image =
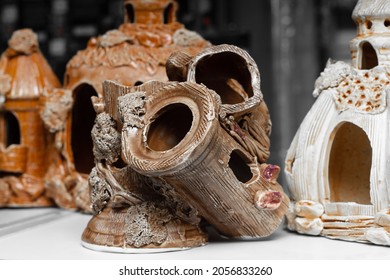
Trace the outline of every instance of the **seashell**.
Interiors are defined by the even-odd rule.
[[[375,223],[381,226],[386,227],[390,227],[390,209],[385,209],[383,210],[378,212],[375,216]]]
[[[324,209],[323,205],[317,202],[306,200],[302,200],[297,202],[296,201],[294,211],[296,214],[298,216],[310,219],[319,218],[324,213]]]
[[[365,235],[364,235],[367,240],[375,244],[381,245],[390,246],[390,235],[388,231],[387,231],[383,228],[371,228],[366,231]]]
[[[323,229],[324,226],[322,221],[320,218],[310,219],[298,217],[296,218],[295,219],[295,228],[297,232],[310,235],[319,235]]]

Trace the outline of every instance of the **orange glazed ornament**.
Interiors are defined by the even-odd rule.
[[[73,201],[62,201],[58,199],[71,192],[77,185],[83,189],[87,189],[87,177],[91,170],[95,166],[91,133],[97,113],[101,113],[104,109],[103,98],[104,94],[102,84],[104,80],[112,80],[128,86],[139,85],[150,80],[166,81],[165,65],[168,58],[173,52],[180,50],[191,56],[210,44],[196,33],[185,29],[183,25],[176,21],[177,2],[170,0],[155,0],[151,1],[139,0],[124,0],[125,22],[118,29],[109,31],[102,36],[91,38],[86,49],[78,52],[70,61],[67,66],[64,82],[64,87],[72,91],[74,104],[71,115],[65,130],[64,146],[63,153],[67,157],[72,172],[62,179],[64,186],[60,188],[53,186],[53,197],[61,207],[72,207]],[[123,166],[120,157],[117,166]]]
[[[57,136],[61,134],[65,126],[65,121],[72,103],[71,95],[67,91],[59,89],[60,83],[39,50],[37,36],[29,29],[23,29],[14,32],[8,43],[8,49],[2,54],[0,64],[0,206],[44,206],[51,205],[52,201],[47,197],[46,184],[48,179],[65,168],[56,142]]]

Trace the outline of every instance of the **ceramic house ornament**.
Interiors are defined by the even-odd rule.
[[[96,114],[103,111],[102,99],[104,95],[102,84],[104,80],[112,80],[125,85],[138,85],[150,80],[166,81],[165,64],[172,52],[180,50],[192,55],[210,44],[199,36],[199,35],[184,28],[184,26],[176,21],[177,2],[170,0],[124,0],[125,21],[118,29],[109,31],[105,34],[97,37],[91,38],[86,49],[79,52],[68,62],[64,80],[64,87],[72,92],[74,103],[71,114],[65,129],[65,133],[63,153],[66,157],[71,170],[62,180],[62,187],[54,186],[51,189],[58,194],[53,197],[61,207],[71,208],[76,198],[72,193],[77,184],[87,186],[87,177],[94,165],[93,142],[90,133],[94,124]],[[67,201],[57,199],[69,194],[74,198]]]
[[[385,0],[359,0],[353,12],[353,18],[358,26],[358,36],[351,41],[352,65],[342,62],[329,61],[325,69],[315,83],[314,95],[317,100],[301,125],[290,147],[286,160],[286,173],[292,200],[288,216],[288,227],[301,233],[324,236],[332,238],[390,246],[390,208],[389,162],[390,150],[388,142],[390,130],[389,123],[390,65],[390,2]]]
[[[267,107],[264,103],[260,89],[260,76],[256,65],[251,57],[242,49],[227,45],[208,47],[192,57],[179,52],[172,55],[167,62],[168,77],[176,77],[177,81],[163,82],[151,81],[138,86],[125,86],[113,81],[104,81],[104,111],[98,114],[92,133],[96,166],[90,175],[91,197],[95,214],[82,235],[83,245],[91,249],[120,252],[139,252],[176,250],[204,245],[207,241],[207,233],[203,230],[200,222],[204,219],[225,236],[240,239],[254,239],[270,235],[278,227],[288,207],[289,200],[276,180],[279,174],[279,167],[264,162],[268,158],[270,125]],[[119,169],[112,165],[120,155],[127,166]],[[261,116],[262,120],[253,120],[253,116]],[[183,73],[191,73],[200,80]],[[215,90],[206,86],[213,86]]]
[[[36,34],[29,29],[22,29],[14,32],[8,43],[8,49],[2,54],[0,62],[0,206],[46,206],[54,204],[46,187],[49,181],[66,168],[65,161],[60,153],[61,144],[58,140],[63,132],[70,107],[72,103],[70,92],[59,88],[60,84],[50,67],[40,52]]]

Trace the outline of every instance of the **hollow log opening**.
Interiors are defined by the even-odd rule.
[[[96,115],[92,104],[91,97],[93,96],[97,96],[95,89],[91,86],[87,84],[83,84],[74,89],[74,104],[72,114],[72,120],[71,143],[75,167],[78,172],[86,174],[89,174],[91,170],[94,166],[93,145],[91,134]]]
[[[367,42],[364,42],[361,46],[361,69],[371,69],[377,66],[378,64],[378,58],[375,50],[371,44]]]
[[[235,104],[243,102],[253,96],[253,90],[251,82],[251,75],[248,69],[246,61],[240,56],[231,52],[223,52],[203,57],[197,64],[195,78],[197,83],[202,83],[209,88],[214,90],[221,98],[223,104]]]
[[[190,130],[192,125],[193,120],[193,116],[191,111],[188,106],[180,103],[169,105],[161,109],[156,115],[155,119],[150,125],[147,135],[147,143],[150,149],[157,151],[166,151],[173,148],[180,143]]]
[[[355,202],[361,204],[370,204],[370,176],[372,156],[372,149],[367,134],[360,127],[348,122],[341,125],[336,132],[331,148],[329,160],[329,176],[330,198],[331,202]]]
[[[228,165],[233,172],[236,177],[240,182],[245,183],[249,181],[253,176],[251,170],[243,156],[239,150],[233,150],[230,156],[229,160]]]

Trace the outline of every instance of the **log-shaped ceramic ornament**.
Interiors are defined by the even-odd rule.
[[[247,53],[234,46],[223,45],[204,50],[211,57],[215,51],[217,59],[210,61],[210,68],[221,83],[216,91],[203,84],[192,81],[178,81],[168,82],[150,81],[138,86],[128,86],[112,81],[105,81],[103,85],[102,111],[98,114],[92,133],[96,166],[90,174],[91,198],[95,215],[89,223],[82,237],[84,246],[95,250],[130,252],[167,251],[204,245],[207,241],[207,235],[199,224],[204,219],[225,236],[241,239],[254,239],[270,235],[279,226],[287,209],[289,200],[276,180],[279,174],[280,167],[265,163],[269,150],[270,119],[259,88],[260,79],[256,65]],[[188,62],[189,56],[181,52],[171,57],[167,65],[169,76],[181,79],[185,67],[172,67],[172,61],[181,57]],[[238,103],[229,105],[223,97],[229,95],[242,97]],[[221,53],[232,59],[223,63],[219,57]],[[224,72],[214,72],[221,66],[230,68]],[[120,167],[116,164],[119,158],[123,159],[125,165]],[[260,141],[252,132],[258,132],[265,141]],[[254,122],[252,116],[262,118]]]
[[[94,144],[94,153],[96,164],[89,177],[89,183],[91,187],[91,202],[95,214],[84,231],[82,238],[82,244],[89,249],[113,252],[134,253],[162,252],[186,249],[201,246],[207,243],[207,235],[199,224],[201,220],[197,210],[186,201],[182,199],[169,184],[156,178],[148,177],[138,173],[128,166],[118,166],[117,161],[121,156],[123,148],[126,144],[121,141],[121,131],[134,126],[141,125],[140,120],[144,112],[145,96],[143,92],[153,93],[166,83],[153,81],[134,87],[121,87],[112,82],[105,82],[104,91],[104,107],[105,111],[98,114],[92,132],[92,137]]]
[[[283,193],[282,189],[276,181],[280,170],[277,166],[258,163],[255,157],[246,151],[244,147],[222,128],[219,122],[218,113],[222,104],[218,95],[213,91],[204,86],[190,82],[168,84],[152,95],[143,95],[144,105],[135,111],[122,109],[122,107],[131,106],[131,102],[126,103],[126,95],[119,98],[119,111],[124,122],[122,133],[122,151],[125,160],[131,168],[144,175],[159,178],[171,185],[184,200],[195,206],[199,213],[222,234],[231,237],[244,239],[268,236],[278,227],[287,209],[288,199]]]
[[[325,69],[315,83],[314,96],[318,98],[312,108],[303,121],[288,151],[285,171],[288,179],[292,202],[288,216],[288,227],[300,233],[325,236],[331,238],[390,246],[390,209],[390,186],[388,154],[389,124],[388,104],[390,89],[390,21],[390,2],[385,0],[359,0],[353,12],[353,18],[358,26],[358,35],[351,41],[352,65],[339,61],[329,61]]]

